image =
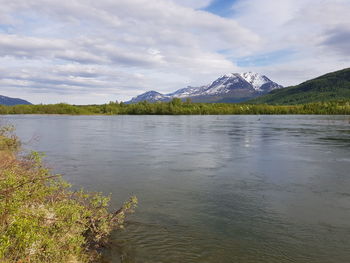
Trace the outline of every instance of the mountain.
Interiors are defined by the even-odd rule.
[[[31,103],[25,100],[17,98],[12,98],[0,95],[0,105],[5,105],[9,106],[16,105],[31,105]]]
[[[131,103],[135,103],[143,101],[154,102],[158,101],[162,101],[167,100],[167,96],[155,91],[149,91],[140,95],[135,98],[134,98],[129,102]]]
[[[184,99],[189,98],[194,102],[239,102],[244,101],[266,94],[275,89],[280,89],[282,87],[265,76],[257,73],[247,72],[242,74],[236,73],[227,74],[220,77],[211,83],[205,86],[183,88],[171,93],[164,94],[154,91],[149,91],[131,99],[125,103],[137,103],[143,101],[153,102],[162,101],[169,101],[174,98],[179,98]]]
[[[350,99],[350,68],[326,74],[321,76],[314,79],[309,80],[298,85],[272,91],[268,94],[252,100],[247,103],[263,104],[261,103],[272,104],[301,104],[315,102],[322,102],[326,101],[335,100]]]

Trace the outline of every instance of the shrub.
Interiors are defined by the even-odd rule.
[[[137,203],[136,197],[131,197],[115,214],[108,211],[109,198],[97,193],[90,193],[83,191],[71,191],[69,185],[58,175],[54,175],[41,163],[41,155],[34,152],[23,157],[15,153],[19,146],[19,141],[16,136],[10,134],[13,128],[2,128],[0,134],[0,262],[92,262],[98,260],[100,248],[105,245],[112,229],[123,227],[124,220],[126,214],[133,211]]]
[[[0,127],[0,151],[16,151],[20,146],[20,142],[17,137],[13,134],[14,128],[13,126],[2,126],[4,127]]]

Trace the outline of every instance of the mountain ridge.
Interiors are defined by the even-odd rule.
[[[32,105],[32,103],[31,103],[26,100],[18,98],[14,98],[1,95],[0,96],[0,105],[12,106],[15,105]]]
[[[183,88],[167,94],[163,94],[153,90],[141,94],[124,103],[132,104],[144,101],[152,102],[163,101],[169,101],[174,98],[179,98],[184,99],[189,98],[195,102],[241,102],[267,93],[273,90],[282,88],[282,86],[274,82],[264,75],[261,75],[257,73],[249,72],[243,73],[231,73],[223,75],[209,84],[204,86],[194,87],[188,86],[187,88]]]

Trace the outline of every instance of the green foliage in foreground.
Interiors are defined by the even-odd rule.
[[[280,105],[284,104],[285,105],[299,104],[315,102],[325,102],[333,100],[350,100],[350,68],[330,73],[302,83],[296,86],[289,87],[275,90],[266,95],[257,98],[248,102],[259,104],[265,103],[269,104]]]
[[[19,145],[18,139],[9,133],[9,129],[3,127],[0,131],[0,262],[6,263],[13,262],[50,262],[54,263],[69,262],[95,262],[99,257],[99,249],[106,241],[111,230],[122,227],[126,213],[131,212],[136,205],[137,201],[136,197],[132,197],[121,209],[114,213],[108,211],[109,198],[97,193],[89,193],[82,191],[73,192],[69,189],[69,185],[56,175],[52,175],[42,164],[40,155],[36,153],[20,157],[16,151]]]
[[[60,114],[83,115],[121,115],[125,114],[136,115],[204,115],[229,114],[350,114],[350,100],[340,100],[336,101],[320,102],[298,105],[282,105],[250,104],[236,104],[214,103],[199,103],[183,102],[179,99],[174,99],[170,102],[163,102],[155,103],[141,102],[137,104],[112,103],[101,105],[93,105],[79,106],[66,104],[38,105],[0,106],[0,114]]]

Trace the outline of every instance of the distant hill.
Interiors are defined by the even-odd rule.
[[[315,102],[322,102],[336,100],[350,99],[350,68],[330,73],[302,83],[296,86],[293,86],[271,91],[269,94],[247,101],[249,103],[260,104],[264,103],[269,104],[286,104],[284,105],[301,104]]]
[[[16,105],[31,105],[31,103],[25,100],[17,98],[13,98],[0,95],[0,105],[5,105],[9,106]]]
[[[198,87],[187,87],[168,94],[163,94],[156,91],[149,91],[137,96],[126,102],[129,104],[145,101],[151,102],[164,101],[169,101],[175,98],[180,98],[184,100],[189,97],[194,102],[239,102],[244,101],[266,94],[272,90],[282,88],[282,86],[272,81],[265,76],[257,73],[247,72],[242,74],[236,73],[232,73],[224,75],[207,85]]]

